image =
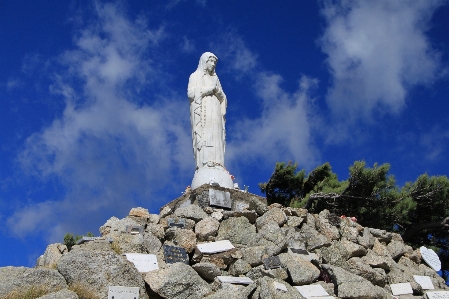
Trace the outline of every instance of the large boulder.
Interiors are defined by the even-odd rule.
[[[199,241],[203,241],[207,240],[208,237],[213,237],[216,235],[220,225],[220,223],[216,218],[212,217],[208,217],[198,222],[195,226],[195,232],[197,237]]]
[[[191,219],[195,221],[196,222],[198,222],[209,216],[197,205],[195,205],[191,204],[193,205],[189,205],[186,207],[182,207],[177,209],[174,214],[178,217],[183,218]]]
[[[106,298],[108,294],[108,286],[115,286],[140,287],[140,299],[148,299],[145,289],[145,284],[142,277],[133,264],[124,257],[111,252],[97,251],[78,249],[65,254],[58,262],[57,269],[64,277],[69,285],[76,285],[81,286],[89,290],[101,298]]]
[[[207,294],[211,293],[212,291],[210,287],[198,274],[198,273],[189,266],[183,263],[175,263],[166,268],[148,272],[145,277],[145,281],[153,291],[163,298],[177,299],[192,298],[201,298]]]
[[[303,260],[292,255],[287,253],[281,253],[279,256],[282,266],[287,269],[293,284],[296,285],[305,285],[310,284],[316,281],[320,274],[320,270],[315,266],[311,263]]]
[[[55,268],[58,261],[62,256],[64,254],[68,252],[68,249],[66,245],[59,243],[54,243],[56,244],[52,244],[48,245],[43,255],[40,256],[37,261],[36,266],[36,267],[40,267]]]
[[[276,255],[286,248],[288,244],[288,240],[283,233],[282,229],[278,225],[275,221],[267,221],[263,227],[259,228],[259,232],[255,236],[250,242],[250,245],[254,246],[261,245],[266,247],[266,252],[268,256]],[[269,210],[271,211],[275,209]]]
[[[10,267],[0,267],[0,299],[12,292],[17,293],[25,292],[34,287],[48,292],[49,293],[63,289],[68,287],[65,279],[59,272],[53,269],[43,268]]]
[[[287,220],[287,218],[284,212],[279,208],[275,207],[276,208],[271,208],[271,209],[256,220],[256,225],[258,229],[262,228],[263,226],[269,222],[273,221],[277,223],[279,225],[277,226],[282,226]]]
[[[228,240],[234,244],[240,244],[247,245],[254,240],[256,233],[256,228],[254,225],[250,224],[249,220],[245,217],[232,217],[223,221],[220,225],[217,235],[216,240]]]

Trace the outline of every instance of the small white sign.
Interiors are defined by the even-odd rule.
[[[410,283],[399,283],[397,284],[392,284],[390,285],[392,292],[393,295],[414,294]]]
[[[222,241],[213,242],[209,243],[197,244],[197,247],[200,252],[204,254],[210,254],[222,252],[235,248],[229,240],[220,240]]]
[[[435,292],[427,292],[426,294],[428,299],[449,299],[449,291],[439,291]]]
[[[284,284],[274,281],[274,285],[276,289],[281,290],[285,292],[289,291],[288,290],[286,286]]]
[[[414,279],[424,290],[429,289],[434,289],[434,286],[432,282],[430,277],[428,276],[423,276],[413,275]]]
[[[425,248],[427,247],[422,246],[421,248],[420,246],[420,251],[421,255],[424,260],[430,267],[436,271],[440,271],[441,269],[441,262],[437,254],[431,249]]]
[[[220,282],[224,283],[239,284],[250,284],[253,282],[250,278],[246,277],[242,277],[226,276],[217,276]]]
[[[109,286],[108,299],[139,299],[139,287],[133,287],[113,286]]]
[[[148,272],[159,269],[156,255],[152,254],[129,253],[125,253],[126,257],[129,261],[133,263],[139,272]]]
[[[318,297],[329,296],[329,295],[325,289],[320,285],[306,285],[302,286],[295,286],[296,289],[300,292],[302,296],[307,298],[314,297]]]

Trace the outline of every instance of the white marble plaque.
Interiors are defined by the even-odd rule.
[[[289,291],[288,290],[286,286],[284,284],[274,281],[274,285],[276,289],[281,290],[285,292]]]
[[[428,299],[449,299],[449,291],[439,291],[435,292],[427,292],[426,294]]]
[[[224,240],[220,241],[214,242],[209,243],[197,244],[197,247],[200,252],[204,254],[210,254],[222,252],[235,248],[231,243],[229,240]]]
[[[139,299],[139,287],[133,287],[113,286],[109,286],[108,297],[108,299]]]
[[[242,277],[226,276],[217,276],[220,282],[224,283],[239,284],[250,284],[253,282],[250,278],[246,277]]]
[[[434,286],[430,277],[428,276],[423,276],[413,275],[414,279],[424,290],[429,289],[434,289]]]
[[[392,292],[393,295],[414,294],[410,283],[399,283],[397,284],[392,284],[390,285]]]
[[[420,251],[421,255],[424,260],[430,267],[436,271],[440,271],[441,269],[441,262],[437,254],[431,249],[425,248],[427,247],[422,246],[421,248],[420,246]]]
[[[302,286],[295,286],[296,289],[300,292],[302,296],[307,298],[314,297],[322,297],[329,296],[329,295],[325,289],[320,285],[306,285]]]
[[[213,189],[209,189],[209,195],[210,205],[218,206],[227,208],[231,208],[232,204],[229,192],[225,192]]]
[[[126,257],[129,261],[133,263],[139,272],[148,272],[159,269],[156,255],[152,254],[129,253],[125,253]]]

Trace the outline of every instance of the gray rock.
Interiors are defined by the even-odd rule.
[[[193,221],[198,222],[208,217],[207,213],[206,213],[198,206],[193,204],[186,207],[182,207],[177,209],[174,214],[178,217],[190,219],[195,220]]]
[[[160,241],[163,241],[165,234],[164,226],[160,224],[149,223],[146,228],[145,231],[146,233],[150,233],[157,237]]]
[[[199,241],[205,241],[210,236],[214,236],[216,235],[220,225],[220,222],[216,219],[212,217],[208,217],[198,222],[195,226],[195,232],[197,237]]]
[[[407,250],[404,243],[400,241],[392,240],[387,246],[387,250],[388,250],[392,258],[395,259],[401,257]]]
[[[130,218],[126,218],[119,220],[119,219],[115,217],[111,217],[103,226],[101,226],[99,230],[102,236],[112,237],[114,239],[119,236],[123,233],[126,233],[126,226],[136,226],[140,225],[137,222]]]
[[[391,233],[384,230],[372,228],[369,228],[369,230],[374,237],[378,238],[380,242],[387,242],[391,241],[392,237],[393,237]]]
[[[148,221],[150,223],[154,224],[158,224],[160,219],[160,216],[157,214],[149,214]]]
[[[164,206],[160,212],[159,215],[160,218],[163,218],[168,216],[172,214],[173,212],[173,210],[168,206]]]
[[[341,267],[347,269],[346,261],[351,257],[362,256],[366,253],[366,249],[358,244],[352,242],[345,239],[340,240],[342,241],[333,241],[330,247],[326,247],[321,249],[321,254],[325,262],[333,265]]]
[[[242,210],[240,211],[223,211],[223,215],[224,219],[226,219],[230,217],[246,217],[252,225],[253,224],[255,223],[258,216],[258,214],[253,210]]]
[[[358,224],[354,222],[349,219],[350,218],[344,218],[340,223],[340,231],[341,237],[346,239],[352,242],[356,243],[358,239],[359,233],[358,229],[356,228],[360,227],[361,230],[361,227],[356,225]]]
[[[164,298],[176,299],[187,298],[201,298],[212,291],[209,285],[189,266],[183,263],[175,263],[166,268],[148,272],[145,277],[145,281],[155,293]]]
[[[132,234],[124,233],[114,238],[114,244],[120,248],[120,252],[125,253],[146,253],[146,249],[144,243],[144,237],[142,234],[138,234],[134,235]],[[79,247],[80,249],[91,250],[93,249],[89,247],[88,248],[84,247]],[[94,243],[92,242],[87,242],[86,245],[88,246],[93,244],[87,244],[90,243]],[[71,250],[79,249],[74,246]],[[159,243],[161,242],[156,238]]]
[[[229,274],[236,276],[243,275],[247,273],[252,269],[250,264],[247,262],[241,259],[237,259],[230,267],[229,270]]]
[[[276,222],[278,226],[282,226],[287,220],[287,218],[284,212],[279,208],[273,207],[275,208],[272,208],[267,212],[256,220],[256,225],[257,229],[261,229],[263,226],[272,221]]]
[[[249,202],[249,210],[255,210],[258,215],[262,215],[266,213],[268,211],[268,207],[262,202],[256,199],[251,199]]]
[[[347,264],[350,268],[348,270],[352,273],[360,276],[371,282],[372,284],[378,286],[383,287],[388,283],[386,274],[384,270],[380,268],[374,269],[369,266],[363,262],[363,260],[358,257],[354,257],[348,260]]]
[[[381,268],[388,271],[390,270],[392,264],[394,264],[394,260],[391,259],[391,257],[384,256],[380,256],[373,251],[372,250],[368,250],[367,255],[363,257],[362,256],[362,261],[368,265],[374,268]]]
[[[208,281],[213,281],[217,276],[221,275],[221,271],[219,267],[212,263],[207,262],[203,262],[193,265],[192,267],[202,278]]]
[[[76,245],[72,246],[72,251],[74,250],[83,249],[97,251],[106,251],[113,252],[113,249],[111,248],[111,244],[108,239],[102,238],[104,239],[98,239],[91,241],[85,242],[79,245]]]
[[[391,268],[389,273],[387,274],[388,280],[390,284],[403,283],[409,282],[410,283],[415,294],[423,294],[423,290],[419,284],[414,281],[413,275],[421,275],[419,271],[406,267],[405,266],[396,264]]]
[[[10,267],[0,267],[0,298],[2,298],[11,292],[25,292],[32,287],[42,288],[47,290],[50,292],[59,290],[68,287],[65,279],[59,272],[53,269],[43,268]]]
[[[152,234],[150,233],[145,233],[143,236],[143,246],[146,252],[146,253],[155,254],[159,251],[162,245],[162,244],[158,238]]]
[[[254,240],[256,233],[256,229],[254,225],[250,224],[249,220],[245,217],[232,217],[221,222],[217,235],[216,240],[229,240],[233,244],[240,244],[247,245]]]
[[[374,244],[375,239],[373,235],[371,233],[368,227],[365,227],[363,231],[363,233],[361,237],[360,234],[357,238],[357,242],[362,246],[368,249],[372,248]]]
[[[282,267],[287,269],[293,284],[294,285],[306,285],[316,281],[320,274],[320,270],[311,263],[303,260],[287,253],[280,253],[279,257],[281,261]]]
[[[380,256],[384,256],[392,258],[389,251],[385,245],[378,241],[380,240],[376,239],[374,243],[373,248],[372,247],[373,252]]]
[[[83,286],[89,289],[101,298],[107,298],[108,286],[113,285],[133,287],[140,287],[140,299],[148,298],[145,291],[145,284],[140,274],[131,262],[124,257],[110,252],[94,251],[79,249],[80,250],[71,251],[63,256],[58,262],[57,267],[58,270],[64,277],[69,285],[75,284]]]
[[[40,297],[37,299],[79,299],[79,296],[74,292],[67,289],[64,289],[57,292],[51,293]]]
[[[257,281],[259,293],[259,298],[268,299],[292,299],[299,298],[299,292],[294,288],[284,281],[271,278],[267,277],[263,277]],[[275,282],[281,283],[287,288],[287,292],[277,289],[275,285]]]
[[[255,281],[263,277],[267,277],[274,278],[281,280],[287,280],[289,276],[288,275],[288,271],[283,268],[279,268],[266,270],[263,265],[261,265],[251,269],[250,271],[246,273],[246,276],[250,278],[254,281]]]
[[[259,231],[255,237],[251,240],[250,245],[256,246],[261,245],[266,247],[266,252],[269,256],[276,255],[286,248],[288,244],[287,239],[284,235],[282,230],[275,221],[268,221],[263,227],[259,228]]]
[[[347,271],[339,267],[326,264],[322,264],[322,268],[326,270],[330,275],[333,281],[337,288],[337,296],[343,298],[386,298],[391,298],[391,295],[383,289],[377,286],[375,286],[370,282],[362,277],[358,276]]]
[[[52,244],[48,245],[44,253],[38,260],[36,264],[36,267],[42,267],[53,268],[55,267],[57,262],[61,257],[64,254],[68,252],[67,246],[63,244],[59,243],[54,243],[56,244]]]
[[[340,233],[337,227],[336,227],[329,223],[329,222],[328,218],[330,213],[328,210],[324,210],[322,211],[321,211],[316,219],[315,224],[316,227],[319,232],[331,240],[338,240],[340,237]]]
[[[328,246],[331,244],[331,240],[327,237],[318,232],[314,227],[314,225],[312,226],[308,224],[303,224],[303,225],[300,230],[301,241],[305,243],[308,251],[312,251],[319,248],[323,247]],[[312,217],[308,217],[309,220]]]
[[[238,285],[226,283],[220,284],[221,288],[218,290],[213,294],[207,296],[204,298],[211,299],[224,299],[222,298],[231,299],[236,299],[247,298],[248,294],[251,292],[251,288],[248,286]]]
[[[172,227],[166,231],[166,237],[167,241],[171,241],[175,246],[179,246],[185,248],[188,253],[192,252],[195,248],[196,244],[196,234],[192,231],[187,229],[183,229],[176,227]],[[168,245],[172,243],[164,242]]]
[[[287,225],[291,227],[299,227],[303,222],[305,218],[305,217],[292,216],[288,216]]]
[[[266,256],[266,247],[264,246],[255,246],[251,247],[243,248],[239,251],[242,253],[242,259],[247,262],[253,267],[260,265],[263,263],[263,258],[265,254]]]

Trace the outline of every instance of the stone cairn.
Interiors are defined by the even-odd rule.
[[[50,293],[39,298],[79,298],[71,286],[81,286],[88,289],[98,298],[207,298],[211,299],[254,298],[375,298],[425,298],[428,292],[449,291],[442,278],[424,262],[419,249],[415,250],[403,242],[399,234],[362,226],[348,218],[343,219],[325,210],[318,214],[310,214],[306,209],[285,207],[278,204],[267,206],[266,199],[249,193],[207,185],[203,185],[162,207],[159,214],[151,214],[145,208],[133,208],[125,219],[112,217],[99,229],[102,237],[83,239],[69,251],[64,244],[51,244],[38,260],[35,268],[15,267],[0,267],[0,299],[11,292],[43,285]],[[435,288],[430,290],[424,283],[418,283],[417,277],[423,278]],[[395,296],[398,286],[410,290]],[[442,298],[448,298],[446,292],[441,292]]]

